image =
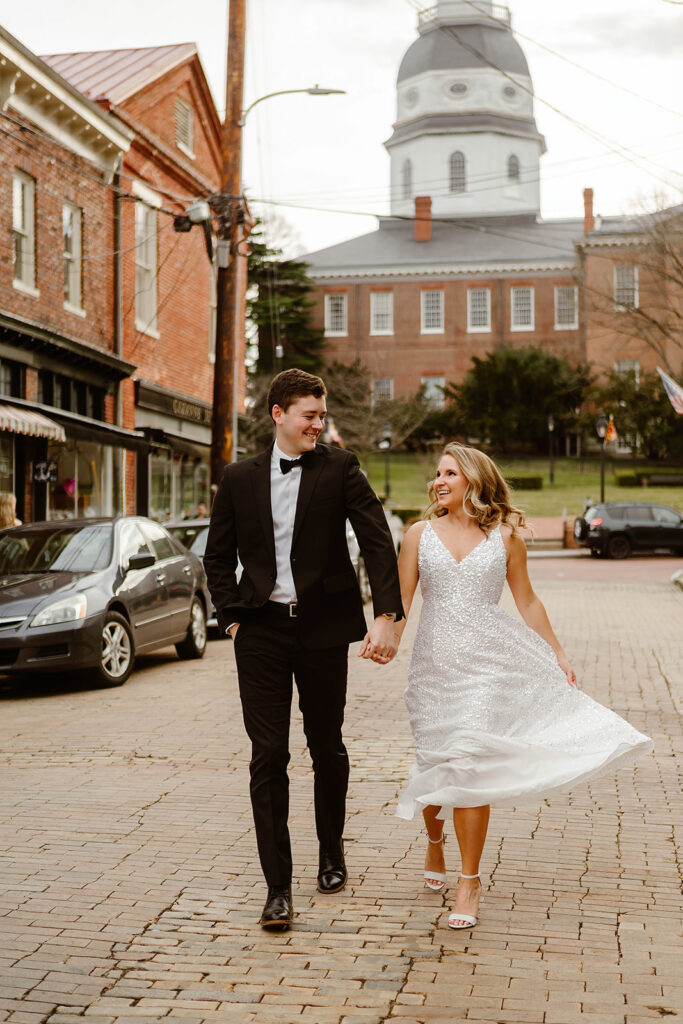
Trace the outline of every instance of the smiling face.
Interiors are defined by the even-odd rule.
[[[326,404],[324,396],[320,398],[311,395],[298,398],[290,404],[286,410],[278,405],[272,406],[272,417],[276,425],[277,445],[286,455],[295,458],[304,453],[313,450],[320,434],[324,428],[326,412]]]
[[[458,464],[454,457],[450,455],[444,455],[440,460],[433,486],[438,507],[450,512],[462,509],[464,497],[468,487],[468,480],[462,473]]]

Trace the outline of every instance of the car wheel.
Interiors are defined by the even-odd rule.
[[[207,647],[207,635],[206,614],[202,603],[196,595],[192,602],[190,614],[190,622],[186,637],[182,642],[175,645],[178,656],[184,660],[198,659],[203,657]]]
[[[575,540],[582,541],[585,539],[588,532],[588,527],[584,517],[578,517],[574,523],[573,532]]]
[[[92,681],[107,686],[119,686],[126,682],[133,668],[134,662],[134,649],[133,638],[130,626],[124,617],[115,612],[108,612],[105,616],[101,632],[101,652],[99,664],[87,673]]]
[[[615,559],[623,559],[628,558],[631,552],[631,544],[626,536],[617,534],[611,537],[607,544],[607,553],[610,558]]]

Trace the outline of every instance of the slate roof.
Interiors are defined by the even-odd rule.
[[[376,267],[391,268],[424,267],[426,272],[432,266],[464,266],[501,264],[573,262],[575,258],[575,243],[583,234],[583,219],[577,219],[540,222],[529,216],[506,216],[455,220],[434,220],[431,242],[415,242],[412,219],[387,218],[380,220],[379,230],[306,255],[303,259],[312,266],[312,276],[333,271],[369,270]]]
[[[198,54],[195,43],[185,43],[165,46],[131,49],[108,50],[47,55],[41,58],[89,99],[97,102],[105,100],[117,105],[171,69]]]

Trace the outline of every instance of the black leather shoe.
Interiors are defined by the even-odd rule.
[[[317,878],[317,887],[319,892],[326,894],[332,894],[340,891],[345,887],[348,877],[344,856],[343,844],[341,841],[337,847],[331,850],[325,850],[321,845],[319,857],[319,870]]]
[[[269,887],[267,899],[259,922],[263,929],[283,932],[290,929],[293,919],[293,908],[291,890],[291,885]]]

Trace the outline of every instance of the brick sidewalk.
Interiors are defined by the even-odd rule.
[[[121,690],[52,689],[46,684],[1,692],[3,753],[0,758],[2,882],[0,893],[0,1018],[23,1024],[114,1024],[149,1021],[362,1024],[470,1021],[627,1024],[683,1014],[680,894],[680,735],[683,592],[669,585],[638,586],[547,581],[537,587],[588,691],[655,738],[656,753],[636,766],[543,804],[537,811],[494,811],[483,866],[485,891],[478,928],[458,934],[445,928],[450,898],[422,888],[423,837],[418,824],[393,818],[395,799],[411,764],[410,737],[401,699],[411,637],[389,669],[353,661],[346,733],[352,764],[347,844],[352,883],[339,897],[317,895],[311,776],[298,720],[292,730],[292,828],[294,844],[296,928],[285,936],[266,935],[256,925],[265,893],[255,853],[247,791],[247,746],[242,732],[230,646],[213,642],[203,663],[188,666],[153,655]],[[452,836],[445,849],[453,883],[458,872],[457,846]]]

